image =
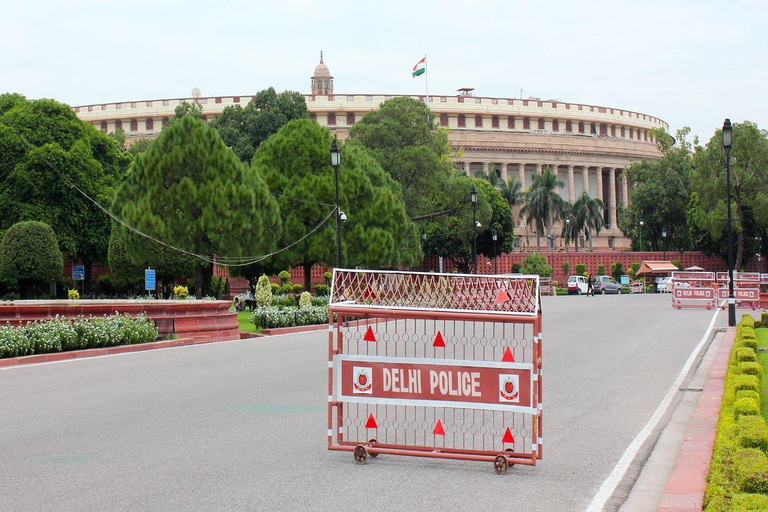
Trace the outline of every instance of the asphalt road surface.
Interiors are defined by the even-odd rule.
[[[673,311],[669,295],[591,296],[547,297],[543,300],[544,346],[545,457],[536,467],[516,466],[503,476],[495,475],[491,463],[382,456],[362,466],[355,464],[350,452],[327,452],[327,331],[153,351],[0,370],[0,510],[21,511],[219,510],[224,511],[277,510],[476,510],[583,511],[627,447],[653,413],[705,331],[713,313],[705,310]],[[609,505],[614,508],[632,485],[632,470]],[[717,325],[725,325],[727,315],[721,314]]]

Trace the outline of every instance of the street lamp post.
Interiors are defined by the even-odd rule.
[[[337,264],[338,268],[342,268],[342,252],[341,229],[341,216],[339,200],[339,193],[338,170],[340,163],[340,150],[335,137],[330,150],[331,158],[331,163],[334,169],[335,175],[336,216],[337,253]]]
[[[639,251],[642,251],[642,228],[644,224],[643,220],[640,220],[639,225]]]
[[[566,219],[565,221],[566,227],[566,252],[569,252],[569,246],[570,238],[569,231],[570,223],[570,219]]]
[[[664,226],[662,229],[663,249],[664,253],[663,260],[667,261],[666,260],[666,236],[667,234],[666,229]]]
[[[477,264],[477,235],[476,226],[477,222],[476,220],[477,198],[477,188],[473,185],[470,190],[470,194],[473,212],[473,261],[474,273],[477,274],[478,273]]]
[[[497,272],[497,262],[496,264],[497,258],[496,249],[497,237],[497,233],[494,229],[491,234],[492,234],[493,246],[493,253],[494,257],[493,262],[494,262],[493,267],[493,273],[496,274]]]
[[[732,127],[730,119],[725,119],[722,131],[723,137],[723,146],[726,152],[726,191],[727,213],[727,252],[729,280],[728,311],[728,326],[735,326],[736,322],[733,275],[732,234],[731,188],[730,181],[730,152],[732,145]]]

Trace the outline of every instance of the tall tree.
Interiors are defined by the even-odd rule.
[[[365,147],[369,149],[383,169],[387,172],[400,184],[408,215],[412,218],[435,212],[437,208],[431,202],[433,191],[443,189],[454,174],[446,129],[436,129],[434,115],[424,103],[412,98],[396,97],[383,103],[379,109],[370,112],[350,128],[349,140],[351,144]]]
[[[33,297],[34,287],[47,284],[49,280],[61,276],[63,265],[62,256],[53,231],[47,224],[34,221],[24,221],[15,224],[8,229],[0,243],[0,276],[18,281],[21,299],[28,299]]]
[[[563,209],[563,201],[557,192],[557,188],[565,185],[547,165],[543,170],[541,175],[534,175],[531,187],[526,191],[525,202],[520,213],[529,226],[535,225],[537,238],[537,251],[540,251],[540,235],[542,231],[546,231],[547,247],[548,252],[553,252],[553,239],[551,233],[551,226],[554,221],[562,217]]]
[[[750,241],[766,232],[768,225],[768,133],[749,121],[733,124],[733,145],[731,151],[731,170],[733,230],[736,237],[735,268],[741,268],[754,253],[754,245]],[[727,212],[725,197],[726,170],[725,153],[722,144],[722,130],[718,130],[704,148],[698,148],[694,159],[693,190],[697,193],[689,209],[689,221],[697,244],[722,249],[721,256],[727,251],[725,240]],[[713,244],[706,243],[706,237],[712,238]]]
[[[215,130],[202,121],[191,116],[185,116],[164,129],[148,150],[137,157],[124,183],[120,186],[111,209],[130,225],[158,239],[196,254],[229,258],[261,255],[273,249],[281,231],[278,206],[261,177],[237,158],[225,145]],[[139,263],[145,259],[145,246],[134,232],[120,230],[118,236],[134,262]],[[197,297],[210,294],[212,266],[199,259],[195,265],[195,288]]]
[[[253,157],[260,144],[276,132],[289,121],[308,117],[308,111],[304,96],[298,92],[285,91],[278,94],[272,87],[259,92],[244,108],[239,105],[229,106],[211,123],[218,131],[223,140],[243,162],[250,164]]]
[[[286,247],[301,240],[298,244],[270,258],[265,264],[272,272],[290,267],[303,266],[305,273],[305,287],[309,290],[311,266],[317,263],[335,266],[337,251],[334,216],[335,194],[335,175],[330,163],[330,148],[333,141],[329,131],[310,119],[292,120],[260,146],[253,160],[253,166],[264,178],[280,204],[284,230],[279,246]],[[416,264],[422,256],[416,226],[407,218],[399,186],[392,179],[364,149],[347,143],[341,150],[341,164],[338,170],[339,181],[340,207],[347,217],[343,227],[343,253],[345,266],[378,267],[391,268]],[[311,231],[326,218],[330,219],[316,231]]]
[[[33,220],[45,222],[54,230],[60,248],[74,260],[81,259],[85,267],[85,290],[88,294],[93,262],[106,262],[110,225],[109,217],[81,193],[78,189],[103,205],[109,205],[113,199],[116,187],[122,181],[131,159],[129,155],[120,151],[115,141],[89,124],[81,121],[69,106],[48,99],[27,101],[21,95],[0,95],[0,225],[0,229],[6,229],[16,221]]]
[[[603,215],[604,205],[600,199],[592,198],[584,191],[575,202],[572,209],[574,220],[573,232],[576,239],[578,238],[578,234],[583,231],[588,240],[590,251],[593,247],[592,242],[592,232],[599,235],[600,230],[604,225],[604,219]]]

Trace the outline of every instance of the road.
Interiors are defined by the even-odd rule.
[[[172,511],[207,510],[471,510],[582,511],[665,395],[707,327],[713,313],[703,310],[673,311],[668,295],[544,297],[545,457],[536,467],[514,466],[504,477],[495,474],[490,463],[383,456],[362,466],[354,464],[351,453],[326,451],[327,331],[187,347],[0,370],[0,509],[15,511],[153,510]],[[633,482],[624,480],[609,508],[614,509]],[[721,313],[717,324],[724,325],[727,316]]]

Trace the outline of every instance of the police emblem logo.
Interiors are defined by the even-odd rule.
[[[519,377],[516,375],[499,375],[499,391],[500,395],[499,402],[510,402],[515,403],[519,402]]]
[[[372,394],[372,384],[373,386],[372,372],[370,367],[353,367],[353,393],[358,394]]]

